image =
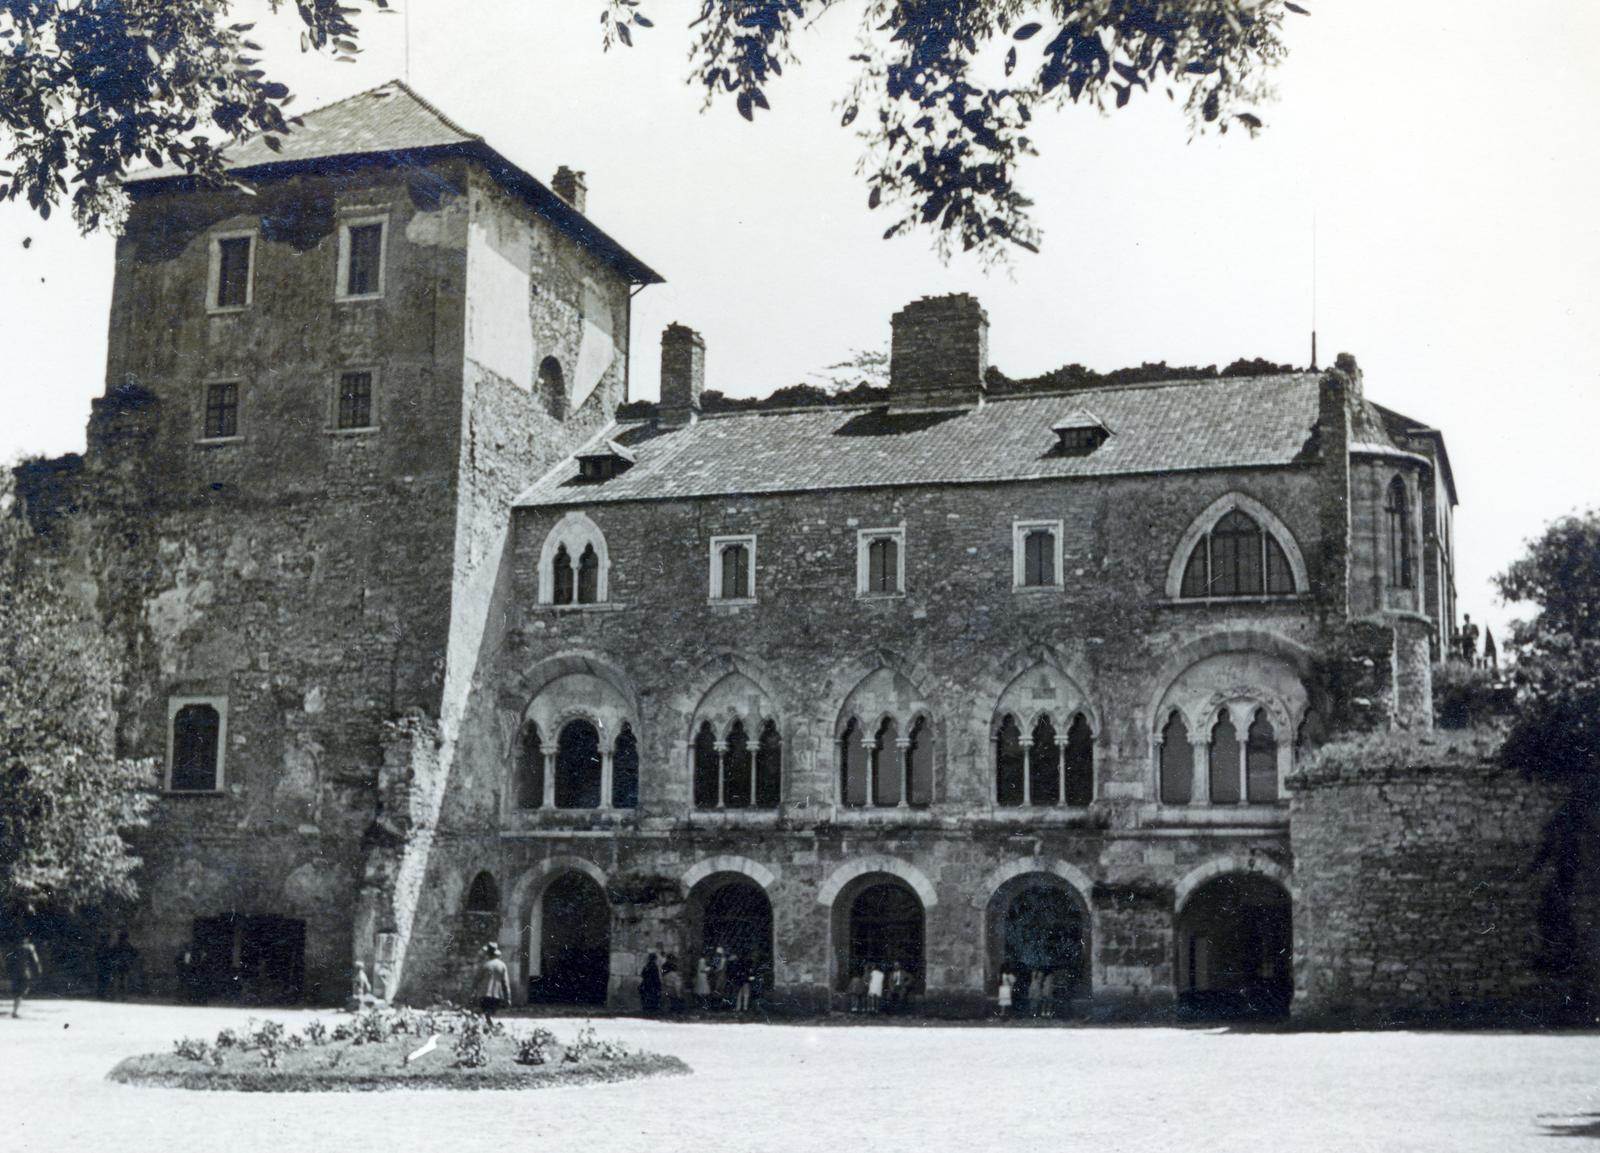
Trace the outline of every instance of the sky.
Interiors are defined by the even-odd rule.
[[[1589,0],[1522,0],[1513,21],[1503,0],[1305,0],[1313,15],[1289,21],[1289,48],[1261,134],[1194,137],[1178,107],[1148,96],[1109,116],[1078,106],[1044,114],[1018,178],[1045,236],[1042,250],[988,273],[972,259],[937,260],[926,232],[883,242],[890,217],[868,209],[857,138],[839,125],[839,102],[850,82],[859,3],[844,0],[797,41],[801,60],[768,90],[773,111],[749,125],[726,103],[702,112],[701,90],[687,84],[692,0],[642,0],[656,27],[635,36],[635,48],[601,52],[600,0],[391,0],[410,15],[364,12],[357,64],[300,52],[292,7],[270,18],[263,0],[243,0],[238,16],[260,15],[266,67],[295,90],[300,112],[398,76],[525,169],[546,180],[563,163],[587,172],[589,216],[667,279],[635,299],[632,386],[636,398],[656,395],[660,329],[677,320],[705,335],[708,388],[749,396],[807,379],[858,349],[887,349],[891,313],[922,294],[974,292],[989,312],[991,363],[1017,377],[1076,362],[1102,371],[1149,361],[1203,365],[1250,357],[1306,364],[1314,313],[1323,365],[1345,350],[1358,357],[1368,397],[1444,430],[1458,485],[1457,584],[1461,607],[1504,637],[1507,617],[1525,612],[1497,603],[1490,582],[1554,516],[1600,504],[1600,210],[1599,5]],[[81,450],[90,399],[102,393],[114,239],[79,235],[64,210],[46,223],[15,202],[0,207],[0,459]]]

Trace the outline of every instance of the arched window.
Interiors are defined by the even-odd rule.
[[[580,559],[578,568],[577,599],[579,604],[593,604],[599,601],[599,573],[600,563],[599,558],[592,544],[586,544]]]
[[[1024,538],[1023,585],[1030,587],[1053,586],[1056,582],[1055,562],[1056,548],[1055,533],[1048,529],[1039,528],[1028,531]]]
[[[1186,562],[1180,589],[1181,597],[1192,598],[1294,593],[1296,589],[1293,570],[1280,542],[1269,532],[1265,532],[1249,515],[1236,508],[1223,515],[1206,535],[1196,542]]]
[[[1193,787],[1193,750],[1187,729],[1179,712],[1173,709],[1162,731],[1159,756],[1160,776],[1159,786],[1161,803],[1172,805],[1190,804]]]
[[[708,720],[701,724],[695,736],[693,751],[693,798],[695,806],[701,808],[713,808],[719,805],[721,766],[716,734]]]
[[[1241,801],[1240,776],[1240,744],[1237,733],[1230,716],[1226,710],[1221,710],[1211,734],[1210,751],[1210,799],[1213,804],[1235,804]]]
[[[637,740],[630,725],[624,721],[613,748],[612,806],[618,808],[637,808],[639,801],[639,753]]]
[[[872,796],[873,804],[882,807],[899,805],[903,783],[903,771],[898,743],[899,729],[894,719],[890,716],[881,722],[876,734],[871,754],[873,783]]]
[[[1065,784],[1065,804],[1072,806],[1088,806],[1094,798],[1093,735],[1088,721],[1082,713],[1074,716],[1062,754]]]
[[[559,605],[569,605],[574,603],[575,585],[573,566],[565,544],[558,546],[553,563],[553,603]]]
[[[464,904],[464,912],[479,914],[498,914],[500,907],[500,893],[494,878],[488,871],[481,871],[474,878],[469,887]]]
[[[564,419],[566,414],[567,397],[563,371],[559,362],[554,356],[543,358],[538,371],[537,396],[550,415],[559,420]]]
[[[1389,584],[1392,588],[1413,589],[1413,569],[1412,542],[1406,485],[1402,477],[1397,476],[1389,483],[1386,504],[1388,535]]]
[[[537,809],[543,805],[544,779],[544,753],[541,735],[536,724],[530,721],[524,724],[520,733],[516,753],[516,806],[521,809]]]
[[[1272,803],[1278,801],[1278,750],[1276,733],[1264,709],[1258,709],[1247,732],[1246,751],[1246,778],[1247,800],[1251,803]]]
[[[217,708],[209,704],[193,703],[179,707],[173,719],[172,758],[169,788],[173,791],[214,791],[219,788],[219,742],[221,719]]]
[[[843,804],[850,806],[865,806],[869,800],[870,772],[869,749],[863,744],[861,723],[855,718],[850,718],[840,739],[841,796]]]
[[[761,732],[756,755],[756,806],[764,808],[775,808],[780,804],[782,796],[782,758],[783,754],[782,737],[774,720],[768,719],[764,724]]]
[[[595,808],[601,804],[602,759],[599,732],[589,720],[570,720],[561,730],[558,741],[555,776],[555,803],[557,808]]]
[[[1053,805],[1059,803],[1061,782],[1060,777],[1061,750],[1057,747],[1057,737],[1054,725],[1048,716],[1041,716],[1035,724],[1032,733],[1032,744],[1030,752],[1030,802],[1036,806]]]
[[[908,801],[911,806],[929,806],[933,799],[933,744],[931,726],[926,716],[918,716],[911,727],[909,747],[906,752],[909,792]]]
[[[1015,806],[1023,803],[1025,760],[1021,743],[1021,731],[1015,716],[1007,714],[1003,719],[996,737],[996,803],[1003,806]]]
[[[736,719],[729,728],[723,758],[723,804],[728,807],[750,808],[753,796],[754,759],[747,731],[743,721]]]

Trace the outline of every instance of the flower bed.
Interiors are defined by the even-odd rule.
[[[449,1007],[429,1011],[373,1009],[329,1025],[314,1019],[299,1033],[288,1032],[281,1022],[251,1020],[243,1031],[224,1030],[213,1040],[186,1037],[174,1043],[173,1052],[135,1056],[118,1063],[108,1077],[127,1084],[193,1089],[280,1092],[385,1090],[393,1088],[512,1089],[620,1081],[649,1076],[688,1074],[690,1068],[675,1057],[630,1050],[616,1042],[599,1039],[588,1025],[566,1043],[544,1028],[514,1033],[499,1024],[488,1030],[480,1017]]]

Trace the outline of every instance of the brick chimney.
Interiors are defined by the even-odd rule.
[[[985,391],[984,375],[987,369],[987,316],[977,299],[967,293],[920,298],[893,315],[890,378],[891,407],[899,409],[964,408],[981,404]]]
[[[573,170],[563,164],[558,168],[551,182],[551,189],[580,214],[586,211],[586,186],[585,173]]]
[[[661,353],[659,425],[664,428],[677,428],[694,423],[699,416],[701,395],[704,385],[704,366],[705,346],[703,338],[695,331],[674,321],[662,332]]]

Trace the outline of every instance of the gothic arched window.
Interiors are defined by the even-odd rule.
[[[1278,801],[1278,749],[1276,733],[1264,709],[1258,709],[1247,731],[1246,750],[1246,796],[1249,803],[1272,803]]]
[[[1187,729],[1179,712],[1173,709],[1161,733],[1159,760],[1159,791],[1161,804],[1182,805],[1190,803],[1193,791],[1193,750]]]
[[[544,753],[541,735],[536,724],[530,721],[524,724],[520,733],[516,753],[516,806],[521,809],[537,809],[543,805],[544,775]]]
[[[996,803],[1003,806],[1022,805],[1025,760],[1021,742],[1021,731],[1015,716],[1007,714],[1003,719],[995,739]]]
[[[1093,735],[1088,721],[1082,713],[1075,715],[1069,730],[1065,746],[1062,750],[1066,794],[1064,803],[1070,806],[1088,806],[1094,798]]]
[[[593,604],[599,602],[599,573],[600,563],[599,558],[592,544],[586,544],[579,561],[577,588],[577,601],[581,604]]]
[[[774,720],[768,718],[762,728],[756,754],[756,806],[764,808],[775,808],[780,804],[782,795],[782,764],[783,748],[781,735]]]
[[[1292,568],[1280,542],[1243,511],[1235,508],[1223,515],[1206,535],[1196,542],[1185,564],[1180,593],[1184,598],[1286,594],[1297,592]]]
[[[576,719],[564,725],[559,735],[555,774],[555,806],[562,809],[599,807],[601,799],[602,761],[599,733],[594,724],[585,719]]]
[[[715,808],[718,804],[721,767],[716,735],[710,721],[701,723],[695,737],[693,747],[693,803],[700,808]]]
[[[612,806],[616,808],[637,808],[639,801],[639,753],[637,740],[630,725],[624,721],[613,747],[612,790]]]
[[[1414,588],[1412,540],[1406,485],[1401,477],[1395,476],[1388,486],[1386,509],[1388,525],[1388,539],[1389,585],[1394,588],[1409,589]]]
[[[1221,710],[1211,734],[1210,751],[1210,801],[1214,804],[1236,804],[1242,799],[1240,785],[1240,744],[1235,726],[1226,710]]]
[[[569,605],[575,602],[575,579],[571,558],[565,545],[558,546],[553,563],[553,603],[559,605]]]

